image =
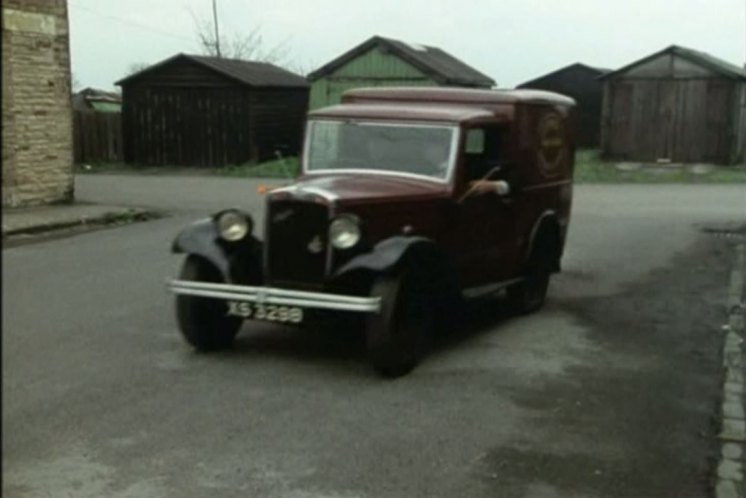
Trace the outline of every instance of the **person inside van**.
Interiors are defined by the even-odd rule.
[[[427,143],[426,142],[423,153],[425,162],[430,174],[440,178],[446,178],[448,172],[449,162],[449,150],[448,143],[442,143],[439,141],[431,141]]]

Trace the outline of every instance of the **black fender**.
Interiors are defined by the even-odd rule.
[[[171,251],[177,254],[184,254],[200,256],[214,265],[221,273],[224,277],[228,277],[230,270],[229,258],[224,249],[219,243],[219,234],[212,218],[205,218],[197,221],[185,228],[177,235],[172,244]]]
[[[223,276],[226,282],[239,282],[247,284],[259,284],[262,280],[262,243],[251,235],[244,240],[232,243],[225,242],[220,238],[214,219],[210,217],[196,221],[184,229],[177,235],[172,244],[171,251],[174,253],[200,256],[215,266]]]
[[[436,321],[438,330],[443,331],[454,325],[460,316],[462,300],[458,275],[452,261],[433,240],[418,236],[394,236],[375,245],[371,251],[358,255],[337,270],[334,277],[339,280],[347,280],[348,285],[353,288],[359,285],[358,292],[367,294],[372,291],[372,286],[378,277],[394,275],[406,269],[410,278],[414,281],[420,292],[426,293],[432,301],[437,317]]]
[[[554,211],[548,210],[541,214],[536,220],[532,228],[529,241],[524,256],[524,264],[530,264],[530,261],[536,250],[550,250],[551,272],[559,272],[561,269],[561,260],[563,249],[562,233],[558,217]]]
[[[377,243],[371,251],[357,256],[350,260],[336,271],[334,277],[339,279],[350,278],[357,273],[366,273],[370,276],[393,274],[405,266],[411,271],[419,274],[426,280],[433,289],[455,291],[459,285],[455,267],[447,256],[433,240],[419,236],[394,236]]]
[[[417,245],[428,245],[433,243],[424,237],[415,237],[395,236],[382,241],[375,245],[371,251],[356,256],[342,266],[335,272],[334,276],[338,277],[362,270],[366,270],[378,273],[388,273],[395,269],[402,260],[405,254]]]

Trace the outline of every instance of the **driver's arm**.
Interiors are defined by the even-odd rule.
[[[476,193],[494,193],[498,195],[506,195],[511,191],[508,183],[502,180],[496,180],[492,181],[488,180],[479,180],[471,182],[470,186]]]

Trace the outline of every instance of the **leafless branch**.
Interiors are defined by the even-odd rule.
[[[308,60],[295,60],[283,65],[284,68],[290,71],[302,76],[306,76],[314,70],[318,65],[308,61]]]
[[[80,91],[82,88],[82,84],[75,74],[71,74],[71,91],[74,93]]]
[[[287,68],[293,64],[289,62],[291,58],[291,51],[286,41],[268,47],[263,38],[261,26],[256,26],[245,32],[226,32],[224,26],[220,34],[220,44],[217,43],[213,22],[203,17],[199,16],[190,8],[188,9],[193,19],[195,28],[195,34],[200,51],[206,55],[228,58],[272,63]]]

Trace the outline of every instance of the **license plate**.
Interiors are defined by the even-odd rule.
[[[245,319],[249,319],[269,321],[283,323],[290,323],[297,324],[302,322],[304,317],[304,311],[302,308],[277,305],[270,305],[240,301],[228,301],[228,315]]]

